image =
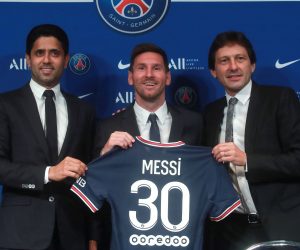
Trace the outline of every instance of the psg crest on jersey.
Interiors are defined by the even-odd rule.
[[[141,33],[149,30],[156,26],[160,22],[164,16],[167,10],[168,6],[170,0],[104,0],[96,0],[97,7],[100,14],[103,19],[110,27],[121,32],[126,33],[132,34]]]

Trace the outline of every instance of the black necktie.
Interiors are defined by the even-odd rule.
[[[159,128],[157,122],[157,115],[155,113],[151,113],[149,116],[148,121],[152,122],[151,123],[149,137],[149,139],[153,141],[160,142],[160,135]]]
[[[43,94],[46,97],[45,102],[45,114],[46,134],[46,138],[48,146],[51,161],[50,164],[55,164],[57,160],[58,156],[57,127],[56,111],[55,104],[53,98],[55,95],[53,91],[54,90],[45,90]]]
[[[233,121],[234,107],[235,105],[238,101],[238,99],[234,97],[233,97],[229,99],[229,102],[227,112],[226,126],[225,135],[225,142],[233,142]]]

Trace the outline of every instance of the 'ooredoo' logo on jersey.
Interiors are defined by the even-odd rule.
[[[148,30],[152,28],[158,24],[164,16],[165,14],[170,0],[112,0],[110,1],[96,0],[97,7],[100,14],[104,21],[111,27],[121,32],[128,33],[140,33]]]
[[[185,236],[180,237],[178,236],[173,236],[165,235],[167,236],[157,235],[156,236],[152,235],[147,236],[145,235],[137,235],[135,234],[130,236],[129,240],[130,244],[135,246],[139,245],[144,246],[172,246],[177,247],[182,246],[180,247],[185,247],[189,245],[189,238]]]

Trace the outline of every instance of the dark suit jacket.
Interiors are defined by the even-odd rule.
[[[69,190],[69,186],[74,181],[70,179],[60,183],[54,182],[44,185],[45,169],[49,162],[48,150],[45,137],[34,96],[28,84],[17,90],[0,95],[0,181],[3,185],[3,200],[0,210],[0,248],[27,249],[45,249],[51,241],[56,217],[56,222],[65,244],[72,250],[76,249],[81,250],[86,248],[87,241],[85,209]],[[59,157],[59,162],[67,156],[75,157],[86,163],[91,159],[92,145],[94,126],[94,112],[89,106],[71,95],[63,94],[66,100],[68,113],[68,126],[66,136]]]
[[[201,114],[178,107],[168,105],[168,109],[172,117],[172,122],[169,140],[169,142],[182,141],[190,145],[202,145],[202,138],[203,122]],[[96,149],[95,155],[99,156],[101,150],[110,136],[115,131],[123,131],[127,132],[133,136],[137,136],[140,135],[133,106],[132,104],[125,110],[109,118],[99,122],[96,133]],[[94,225],[94,231],[93,238],[99,240],[100,249],[109,250],[109,243],[111,226],[110,221],[110,210],[107,203],[105,203],[103,208],[99,212],[98,219],[101,223],[96,222]]]
[[[300,241],[300,235],[298,229],[300,222],[300,129],[300,108],[299,101],[294,91],[288,88],[282,87],[261,86],[253,83],[249,106],[247,115],[245,133],[245,149],[247,156],[248,171],[246,177],[249,183],[251,193],[255,204],[262,221],[262,225],[266,234],[266,240],[280,240],[280,239]],[[208,105],[205,111],[204,118],[204,125],[205,144],[209,146],[214,146],[218,144],[226,98],[224,97]]]
[[[168,109],[171,114],[172,118],[172,122],[169,140],[169,142],[173,142],[181,140],[187,144],[192,145],[201,145],[202,140],[202,136],[203,124],[202,117],[199,113],[188,110],[178,107],[168,105]],[[133,136],[137,136],[140,135],[133,106],[132,104],[125,110],[109,118],[99,122],[96,134],[96,150],[98,155],[110,136],[114,131],[123,131],[127,132]]]

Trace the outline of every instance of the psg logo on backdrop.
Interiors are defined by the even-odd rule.
[[[179,105],[188,108],[193,108],[197,102],[197,95],[196,91],[192,88],[187,86],[183,86],[178,89],[177,90],[175,93],[175,102]]]
[[[88,57],[86,55],[78,53],[78,54],[73,55],[70,59],[69,63],[69,67],[72,72],[76,74],[81,75],[85,74],[89,71],[90,65],[90,61]]]
[[[96,0],[97,7],[100,14],[104,21],[112,28],[121,32],[134,34],[144,32],[151,29],[155,26],[161,21],[165,14],[170,0]]]

